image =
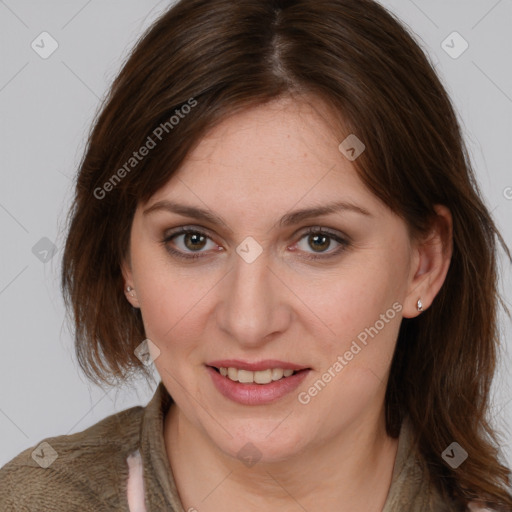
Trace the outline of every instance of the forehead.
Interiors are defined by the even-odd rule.
[[[352,164],[338,149],[342,137],[339,123],[321,102],[309,99],[304,101],[285,98],[244,110],[226,118],[207,133],[164,187],[157,191],[147,204],[170,198],[186,198],[214,210],[233,208],[261,213],[262,206],[268,211],[288,209],[295,205],[302,206],[337,200],[363,201],[373,203],[375,208],[382,208],[377,198],[365,187]]]
[[[333,157],[338,160],[341,155],[337,149],[338,144],[337,137],[333,132],[329,118],[314,103],[285,98],[244,110],[225,119],[208,133],[190,155],[179,171],[184,174],[188,171],[204,168],[204,163],[233,168],[235,170],[249,170],[253,176],[263,178],[277,169],[283,171],[293,163],[291,170],[313,165],[328,168],[333,162]],[[275,179],[286,173],[274,174]]]

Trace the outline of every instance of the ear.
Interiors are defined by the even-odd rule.
[[[410,279],[407,293],[404,303],[403,314],[404,318],[412,318],[421,314],[417,307],[418,299],[421,299],[423,312],[430,306],[445,280],[450,265],[453,249],[453,222],[451,213],[448,208],[442,205],[434,205],[436,215],[432,221],[431,228],[426,236],[413,242],[413,249],[414,253]]]
[[[124,293],[127,299],[131,305],[135,308],[140,308],[139,300],[138,300],[133,278],[133,274],[130,260],[129,256],[124,258],[121,264],[121,269],[124,281]]]

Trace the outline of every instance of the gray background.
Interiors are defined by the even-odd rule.
[[[141,0],[54,0],[50,1],[0,0],[0,152],[1,156],[0,221],[1,242],[0,261],[0,337],[2,350],[0,361],[0,466],[24,449],[35,445],[45,437],[78,432],[109,415],[129,407],[147,403],[159,379],[155,370],[155,384],[149,388],[141,379],[134,385],[105,391],[88,382],[78,370],[71,335],[64,321],[64,311],[59,289],[64,220],[71,200],[72,182],[84,148],[87,131],[102,98],[138,36],[169,5],[169,1]],[[512,0],[387,0],[382,2],[409,26],[432,59],[457,108],[485,199],[510,247],[512,244],[512,193],[511,152],[512,74],[510,64],[512,45]],[[512,408],[511,321],[503,315],[502,329],[505,342],[494,387],[493,416],[503,435],[503,454],[512,465]],[[58,49],[49,57],[43,60],[30,45],[45,30],[58,42]],[[502,260],[502,287],[508,305],[512,301],[511,268]],[[450,35],[456,30],[470,46],[459,58],[451,58],[463,48],[463,41]]]

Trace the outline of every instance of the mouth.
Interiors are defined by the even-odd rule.
[[[243,405],[263,405],[270,404],[292,393],[305,379],[312,368],[277,360],[266,360],[253,363],[234,359],[213,361],[205,365],[206,369],[210,375],[215,388],[226,398]]]
[[[265,385],[288,378],[295,374],[309,370],[308,368],[298,370],[294,370],[289,368],[268,368],[264,370],[253,371],[232,367],[218,367],[207,365],[209,366],[218,373],[234,382],[238,382],[244,384],[256,384]]]

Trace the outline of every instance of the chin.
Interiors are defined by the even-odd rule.
[[[268,421],[253,422],[249,428],[246,423],[237,427],[226,425],[226,429],[232,434],[233,438],[225,436],[221,439],[213,439],[219,449],[229,456],[245,462],[246,459],[261,463],[269,463],[280,462],[292,458],[303,450],[307,439],[303,430],[287,428],[276,427],[276,421]]]

